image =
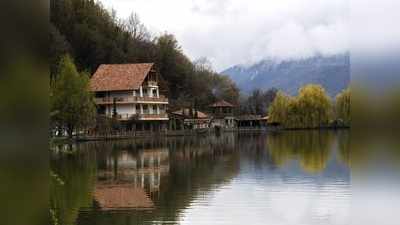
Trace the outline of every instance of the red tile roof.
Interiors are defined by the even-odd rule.
[[[233,107],[235,106],[230,103],[226,101],[222,100],[220,101],[219,101],[209,106],[212,107]]]
[[[152,63],[142,63],[138,64],[104,64],[100,65],[96,72],[92,77],[90,81],[90,87],[91,91],[111,91],[134,90],[139,88],[150,71],[154,64]]]

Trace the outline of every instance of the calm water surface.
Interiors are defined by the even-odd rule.
[[[77,146],[60,146],[59,149],[69,148],[78,153],[69,155],[53,154],[51,162],[52,169],[66,184],[51,184],[51,203],[61,224],[96,225],[173,224],[252,224],[292,225],[335,224],[348,224],[351,193],[349,162],[349,136],[347,131],[297,131],[274,134],[245,134],[227,133],[221,136],[189,137],[181,137],[82,143]]]

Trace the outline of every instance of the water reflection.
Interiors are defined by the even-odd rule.
[[[298,160],[303,170],[310,173],[318,173],[322,171],[326,168],[328,160],[331,155],[331,150],[332,150],[335,138],[335,134],[330,131],[317,131],[313,130],[311,131],[289,131],[281,133],[275,135],[271,135],[266,138],[267,142],[267,149],[271,155],[273,162],[280,166],[282,166],[292,160]],[[345,141],[345,137],[342,137],[337,140],[340,140],[340,154],[347,154],[348,149],[346,149]]]
[[[96,186],[94,198],[97,206],[103,210],[122,210],[128,208],[141,208],[146,209],[151,208],[155,205],[149,196],[158,194],[161,176],[167,174],[169,169],[168,152],[167,148],[153,148],[145,151],[133,152],[126,150],[115,151],[107,157],[102,156],[98,162],[98,179]]]
[[[96,153],[84,148],[75,149],[78,147],[64,146],[66,150],[70,151],[73,150],[77,150],[76,154],[67,156],[56,153],[52,155],[51,165],[52,171],[64,182],[60,183],[54,181],[50,182],[50,205],[55,211],[56,217],[58,220],[59,224],[69,225],[76,224],[77,217],[80,209],[86,207],[91,207],[92,199],[92,194],[96,180]]]
[[[220,136],[188,137],[130,140],[111,142],[91,142],[78,145],[79,154],[63,158],[54,158],[52,165],[65,181],[64,192],[69,192],[61,195],[57,192],[51,193],[56,202],[70,201],[69,196],[78,191],[82,199],[73,204],[63,206],[59,209],[69,215],[64,224],[122,224],[126,225],[141,224],[267,224],[344,224],[350,191],[347,147],[346,134],[330,132],[284,132],[273,135],[227,133]],[[66,174],[74,174],[75,178]]]

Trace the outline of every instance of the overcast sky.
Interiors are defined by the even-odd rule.
[[[174,34],[187,55],[193,60],[206,56],[212,63],[215,70],[220,71],[236,64],[250,64],[268,57],[279,59],[299,58],[312,56],[317,53],[324,54],[331,54],[342,53],[348,50],[349,46],[348,21],[349,17],[349,0],[101,0],[106,8],[114,8],[117,12],[118,17],[125,18],[133,11],[139,15],[143,23],[155,34],[166,32]]]

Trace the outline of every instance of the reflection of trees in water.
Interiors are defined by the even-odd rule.
[[[78,220],[78,224],[141,224],[147,221],[176,221],[179,216],[180,211],[189,206],[194,199],[204,196],[218,186],[228,182],[239,172],[238,156],[234,150],[235,138],[233,134],[216,137],[183,137],[156,139],[147,139],[111,142],[90,143],[91,147],[97,151],[97,158],[99,174],[102,178],[101,183],[111,180],[114,189],[120,191],[123,185],[132,184],[141,186],[140,177],[138,183],[134,184],[134,176],[144,174],[146,181],[152,172],[157,171],[158,167],[149,167],[146,163],[142,169],[141,164],[141,157],[145,154],[148,159],[152,152],[156,158],[158,154],[167,155],[160,165],[168,165],[168,169],[162,174],[158,183],[157,193],[151,190],[151,185],[144,185],[144,189],[154,204],[154,208],[150,211],[144,212],[133,209],[117,212],[94,210],[82,212]],[[99,195],[106,195],[110,194],[103,191]],[[110,174],[109,171],[119,171]]]
[[[274,163],[279,166],[285,165],[289,160],[296,159],[300,161],[300,164],[304,171],[312,173],[321,172],[326,167],[334,139],[334,134],[329,131],[323,131],[309,130],[307,131],[289,131],[267,136],[267,149]]]
[[[64,155],[54,154],[50,163],[51,170],[63,181],[63,185],[55,181],[50,182],[50,202],[51,206],[55,211],[57,220],[59,224],[68,225],[76,224],[76,220],[78,216],[79,209],[82,207],[90,207],[92,202],[92,192],[96,178],[96,157],[95,152],[89,150],[83,147],[79,147],[74,155]]]
[[[350,131],[346,130],[342,131],[339,131],[338,134],[338,141],[339,157],[340,161],[344,163],[346,165],[350,167],[351,167],[351,159],[350,140]]]
[[[251,165],[256,167],[260,169],[265,166],[270,168],[275,166],[271,159],[265,150],[266,148],[265,135],[261,135],[256,133],[241,133],[237,135],[237,143],[235,147],[240,153],[241,161],[245,163],[245,165]]]

